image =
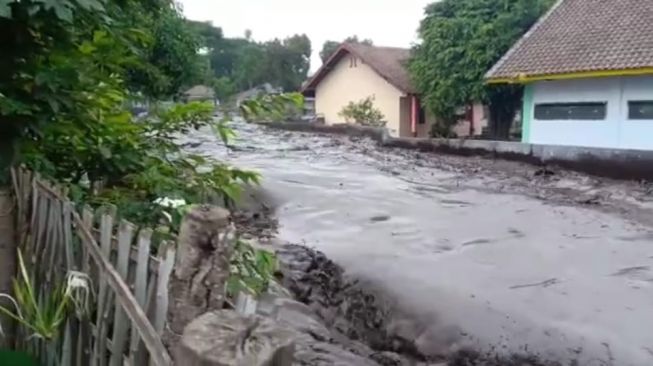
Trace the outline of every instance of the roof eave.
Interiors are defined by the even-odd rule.
[[[342,43],[339,47],[327,60],[307,83],[300,89],[300,93],[305,93],[309,91],[314,91],[325,75],[330,72],[335,62],[339,61],[339,58],[342,52],[346,52],[354,55],[362,60],[378,75],[391,85],[396,88],[401,92],[408,94],[414,93],[414,91],[396,83],[384,74],[374,65],[364,58],[361,54],[357,52],[355,48],[350,46],[349,43]]]
[[[565,0],[557,0],[555,4],[541,17],[537,21],[520,39],[516,41],[510,49],[503,55],[499,61],[490,68],[485,75],[487,79],[491,79],[496,78],[493,76],[503,65],[521,46],[525,41],[528,38],[544,23]]]
[[[599,70],[570,72],[566,73],[550,74],[517,75],[512,77],[508,76],[491,77],[485,81],[489,84],[523,84],[540,81],[565,80],[595,78],[609,77],[630,76],[638,76],[653,75],[653,66],[651,67],[645,67],[629,69]]]

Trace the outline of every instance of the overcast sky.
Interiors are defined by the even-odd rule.
[[[424,7],[434,0],[269,0],[180,0],[186,17],[194,20],[209,21],[222,28],[227,37],[243,36],[246,29],[251,29],[254,40],[263,41],[275,38],[283,38],[296,33],[306,33],[312,41],[313,53],[311,61],[311,70],[316,70],[321,64],[318,54],[325,40],[334,40],[339,41],[351,35],[356,35],[360,38],[371,38],[376,45],[403,47],[408,47],[417,40],[416,31],[423,14]]]

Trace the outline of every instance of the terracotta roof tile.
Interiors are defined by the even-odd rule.
[[[361,59],[376,72],[387,81],[402,91],[408,93],[413,93],[415,90],[411,83],[409,73],[405,66],[410,56],[410,49],[390,47],[369,46],[361,44],[345,43],[329,58],[301,90],[304,91],[314,89],[334,65],[346,54],[350,53],[355,55]]]
[[[562,0],[532,28],[486,75],[490,79],[515,78],[522,76],[538,76],[593,71],[635,69],[653,66],[653,0]]]

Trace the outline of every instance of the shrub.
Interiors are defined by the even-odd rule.
[[[383,127],[386,125],[385,117],[380,110],[374,107],[374,96],[370,96],[357,102],[351,102],[340,111],[339,116],[343,117],[348,122],[354,122],[358,124],[366,126]]]

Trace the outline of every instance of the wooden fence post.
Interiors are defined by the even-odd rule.
[[[12,294],[12,280],[16,273],[16,252],[17,248],[15,230],[15,211],[14,198],[9,187],[0,187],[0,292]],[[0,339],[0,343],[9,346],[13,345],[14,331],[14,326],[13,321],[9,320],[8,317],[2,316],[0,324],[5,334],[4,339]],[[11,304],[2,302],[4,306],[11,308]]]

